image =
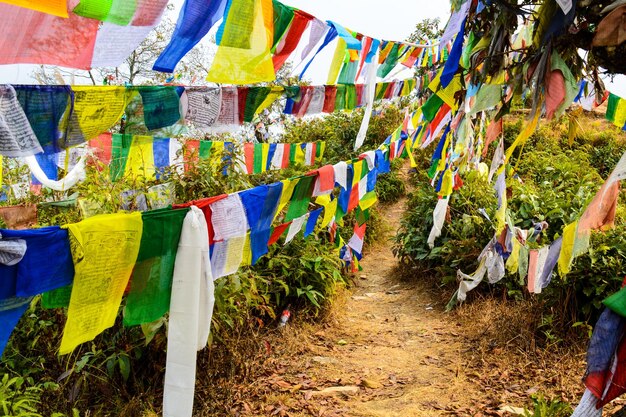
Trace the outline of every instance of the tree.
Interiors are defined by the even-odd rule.
[[[427,18],[417,23],[415,29],[411,35],[407,38],[407,42],[423,44],[431,43],[436,41],[443,34],[443,30],[439,28],[441,22],[439,18]]]

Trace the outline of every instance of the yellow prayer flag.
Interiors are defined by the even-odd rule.
[[[375,192],[368,192],[370,193],[366,193],[364,197],[360,200],[359,205],[360,209],[363,211],[367,210],[378,202],[378,200],[377,196]]]
[[[252,265],[252,256],[251,247],[250,232],[248,232],[246,236],[246,239],[243,250],[243,256],[241,264],[241,266],[248,266]]]
[[[562,245],[560,255],[558,261],[559,271],[562,277],[570,272],[574,256],[574,248],[576,237],[577,232],[578,220],[566,226],[563,230],[562,241]]]
[[[96,137],[102,133],[107,131],[117,123],[124,113],[127,105],[136,92],[132,89],[126,89],[125,87],[111,86],[71,86],[75,96],[74,107],[74,111],[69,121],[69,129],[73,136],[81,132],[85,140],[89,140]]]
[[[512,274],[514,274],[518,272],[519,265],[520,249],[521,244],[515,236],[512,240],[512,250],[510,255],[506,263],[506,267],[508,271]]]
[[[125,169],[125,175],[131,178],[141,178],[152,179],[156,177],[155,168],[153,145],[154,138],[150,136],[133,136],[131,147],[130,147]]]
[[[0,2],[34,10],[45,13],[57,16],[66,18],[68,17],[67,6],[67,0],[0,0]]]
[[[220,28],[221,36],[218,49],[208,73],[207,80],[215,83],[243,85],[274,81],[276,79],[271,53],[274,29],[273,24],[273,7],[272,0],[260,0],[252,2],[245,0],[233,0],[229,10]],[[246,33],[246,26],[251,27],[251,33]]]
[[[261,170],[262,172],[266,172],[267,170],[270,146],[270,144],[268,143],[262,143],[262,166]]]
[[[322,205],[324,208],[324,214],[322,222],[320,226],[323,229],[329,226],[332,221],[334,220],[338,205],[338,199],[336,198],[331,201],[330,196],[326,195],[327,196],[321,196],[316,199],[316,203]]]
[[[75,274],[66,323],[60,349],[60,354],[67,354],[80,344],[92,340],[104,330],[114,325],[121,301],[137,258],[140,246],[143,225],[141,213],[137,212],[130,214],[99,215],[65,227],[69,229],[72,254],[75,267]]]
[[[438,73],[429,85],[429,89],[434,92],[438,96],[454,111],[458,110],[458,105],[455,96],[457,92],[461,91],[463,87],[460,74],[455,75],[447,87],[442,89],[440,87],[440,79],[443,69],[438,72]]]
[[[346,42],[341,38],[339,38],[333,59],[331,64],[327,82],[328,85],[336,85],[337,81],[341,67],[344,61],[347,48]]]

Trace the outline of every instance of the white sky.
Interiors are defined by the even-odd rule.
[[[394,40],[403,40],[413,31],[415,24],[423,19],[439,17],[444,25],[449,15],[450,8],[448,0],[283,0],[285,4],[299,8],[314,15],[323,20],[333,20],[351,29],[379,39]],[[33,83],[29,75],[34,67],[30,65],[0,65],[0,83]],[[334,49],[332,43],[313,65],[307,74],[306,78],[310,78],[316,84],[324,84],[329,63]],[[611,83],[607,78],[607,85],[608,89],[626,99],[626,76],[619,76]],[[185,0],[171,0],[178,10]]]

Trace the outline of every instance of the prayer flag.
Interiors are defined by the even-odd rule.
[[[41,12],[61,17],[68,18],[67,5],[67,0],[0,0],[0,2],[6,3],[17,6],[27,8]]]
[[[623,129],[626,125],[626,100],[614,94],[610,94],[609,97],[606,118],[610,121],[615,125]]]
[[[60,348],[60,354],[67,354],[80,344],[89,341],[114,324],[123,294],[126,288],[139,251],[142,233],[142,218],[139,212],[128,214],[118,214],[94,216],[79,223],[68,225],[75,268],[75,273],[67,320]]]

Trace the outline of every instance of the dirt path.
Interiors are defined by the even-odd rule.
[[[384,241],[367,252],[362,263],[363,271],[358,276],[356,288],[333,306],[332,318],[321,330],[314,327],[295,337],[295,343],[300,343],[300,354],[289,359],[287,366],[270,376],[269,380],[282,392],[267,401],[286,405],[267,409],[276,415],[357,416],[435,416],[456,414],[461,415],[473,415],[465,405],[470,403],[469,398],[476,397],[479,393],[463,371],[461,352],[463,348],[461,336],[454,331],[456,324],[443,311],[443,304],[436,302],[426,289],[402,281],[398,278],[397,261],[392,254],[390,242]],[[389,236],[394,234],[407,204],[405,199],[383,209],[385,220],[390,227]],[[304,407],[303,412],[294,414],[295,402]]]

